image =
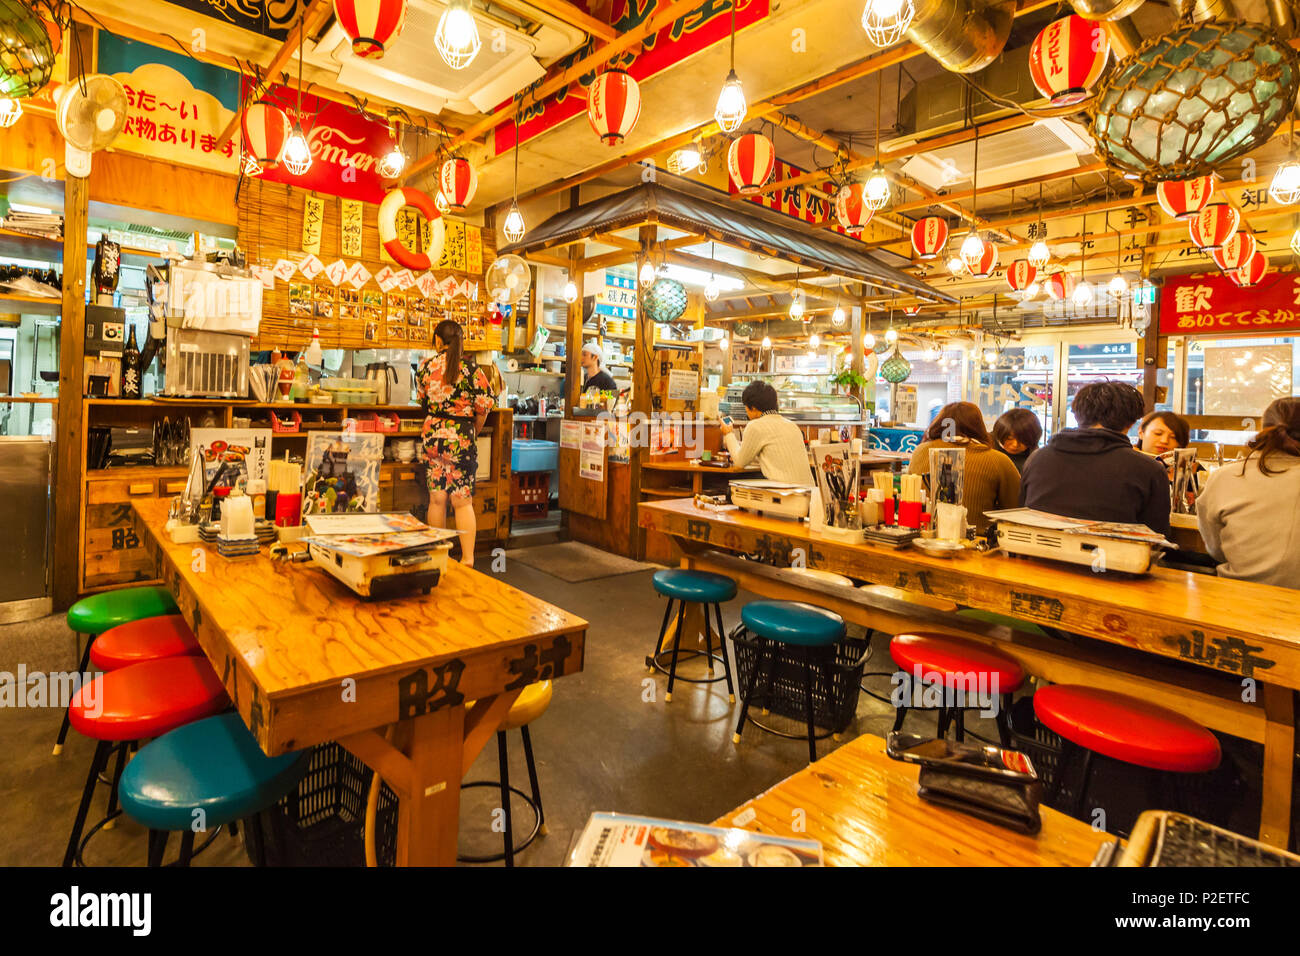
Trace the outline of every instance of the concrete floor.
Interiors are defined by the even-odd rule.
[[[585,671],[557,681],[552,705],[531,729],[549,832],[516,858],[520,865],[561,864],[592,811],[607,810],[707,822],[784,779],[807,764],[806,741],[782,739],[748,726],[740,745],[731,744],[738,705],[729,705],[724,685],[678,684],[671,705],[662,701],[667,678],[647,672],[643,661],[653,642],[665,607],[651,587],[651,570],[572,584],[513,561],[502,576],[505,581],[589,620]],[[61,717],[60,709],[0,709],[0,735],[7,758],[0,764],[0,865],[56,865],[60,862],[93,750],[91,742],[72,732],[61,757],[50,756]],[[75,667],[73,638],[59,615],[24,624],[0,627],[0,672],[63,670]],[[462,801],[461,850],[481,854],[500,850],[501,836],[489,828],[499,800],[494,789],[467,790]],[[89,865],[144,865],[145,832],[123,816],[114,829],[97,834],[85,852]],[[845,740],[864,732],[883,736],[892,727],[893,708],[864,694]],[[194,865],[248,865],[241,841],[222,834]],[[527,791],[527,775],[519,735],[511,734],[511,783]],[[490,743],[465,779],[494,779],[497,775],[497,749]],[[892,670],[885,637],[878,634],[867,672]],[[754,596],[743,594],[723,609],[728,630],[737,622],[741,606]],[[907,730],[933,733],[934,721],[929,714],[912,713]],[[516,802],[515,827],[531,828],[531,811]],[[992,738],[994,726],[971,715],[969,729]],[[101,786],[91,816],[92,823],[103,811],[108,789]],[[878,676],[867,683],[887,697],[890,681]],[[818,744],[821,756],[837,745],[828,740]],[[680,665],[679,673],[694,674],[699,670]]]

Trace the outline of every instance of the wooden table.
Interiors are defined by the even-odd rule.
[[[651,457],[642,462],[642,470],[678,473],[690,475],[692,479],[692,494],[699,494],[703,492],[704,475],[713,474],[732,476],[751,475],[760,473],[760,469],[755,465],[745,467],[709,465],[700,464],[694,461],[681,460],[655,461]]]
[[[822,845],[827,866],[1087,866],[1111,836],[1049,808],[1041,808],[1042,829],[1032,837],[924,801],[917,794],[919,765],[895,761],[885,756],[883,739],[863,734],[717,820],[713,826],[736,827],[776,836],[817,839]]]
[[[363,601],[328,574],[310,564],[284,564],[260,555],[228,560],[201,543],[174,545],[163,531],[169,502],[160,499],[133,502],[139,529],[159,555],[162,575],[224,684],[236,709],[267,755],[278,755],[335,739],[380,774],[399,796],[397,865],[455,865],[461,779],[525,685],[582,671],[587,621],[453,561],[431,595],[378,602]]]
[[[834,540],[811,533],[805,523],[754,515],[743,511],[713,512],[696,508],[689,498],[640,505],[640,525],[671,536],[681,550],[681,565],[732,574],[745,589],[771,597],[813,600],[853,621],[894,633],[916,626],[1016,646],[1004,648],[1019,658],[1029,672],[1056,682],[1082,682],[1138,695],[1185,713],[1212,728],[1264,744],[1264,787],[1260,839],[1284,847],[1289,834],[1295,727],[1294,691],[1300,687],[1300,591],[1161,568],[1141,578],[1094,574],[1087,568],[991,553],[942,558],[916,551]],[[800,582],[790,572],[771,572],[801,563],[863,580],[948,599],[964,606],[1008,615],[1095,639],[1074,644],[981,625],[901,602],[867,597],[850,588]],[[758,563],[721,559],[720,551],[758,556]],[[1168,659],[1197,666],[1171,668]]]

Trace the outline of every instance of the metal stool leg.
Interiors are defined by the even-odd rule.
[[[73,866],[100,773],[106,768],[109,755],[113,746],[110,741],[97,741],[96,749],[91,764],[62,865],[66,867]]]
[[[674,601],[675,600],[669,597],[665,613],[658,636],[651,654],[646,657],[646,665],[649,670],[653,670],[654,666],[653,662],[660,651],[672,612]]]
[[[760,695],[765,705],[759,709],[762,715],[768,715],[773,692],[774,672],[778,647],[776,643],[770,640],[764,639],[767,652],[767,661],[766,678],[763,685],[764,689]]]
[[[956,742],[964,742],[964,709],[956,705],[952,710],[954,718]]]
[[[805,712],[807,724],[809,755],[810,763],[817,761],[812,688],[812,666],[808,646],[803,646]]]
[[[182,835],[179,855],[177,865],[183,867],[189,867],[193,857],[195,838],[195,832],[191,829],[186,829]]]
[[[150,830],[148,834],[147,866],[152,868],[161,867],[169,835],[169,831]]]
[[[504,815],[504,840],[505,866],[514,867],[514,853],[512,827],[511,798],[508,775],[509,771],[507,736],[504,731],[498,731],[497,736],[500,779],[500,789],[502,797],[502,807]]]
[[[526,762],[530,780],[531,791],[539,819],[539,834],[545,836],[548,832],[543,811],[539,784],[535,766],[534,758],[528,726],[524,724],[520,729],[524,747]]]
[[[1093,751],[1082,747],[1083,753],[1079,785],[1073,806],[1073,811],[1071,815],[1077,818],[1084,810],[1090,775]]]
[[[1001,695],[1001,702],[995,718],[998,729],[1000,742],[1003,748],[1011,748],[1011,742],[1009,719],[1009,712],[1013,702],[1012,695],[1008,693]]]
[[[707,676],[712,677],[714,673],[711,630],[711,623],[709,619],[708,608],[708,604],[701,604],[701,609],[703,613],[706,643],[706,654]]]
[[[52,754],[58,757],[62,752],[70,727],[69,715],[65,707],[60,728]],[[85,674],[88,668],[90,647],[94,639],[94,635],[87,635],[86,645],[82,653],[77,673]]]
[[[733,687],[731,670],[727,647],[727,639],[720,608],[720,604],[713,605],[717,621],[720,648],[724,669],[724,673],[730,702],[735,703],[735,692]]]
[[[940,706],[938,720],[937,737],[941,739],[945,737],[952,719],[952,712],[950,708]]]
[[[112,829],[115,822],[113,818],[118,812],[117,804],[119,783],[124,768],[126,753],[130,743],[124,742],[117,747],[117,753],[113,776],[111,782],[107,813],[108,820],[103,824],[103,829]]]
[[[684,621],[684,614],[686,605],[686,601],[680,601],[678,612],[669,671],[669,679],[664,703],[671,702],[676,675],[675,673],[677,664]]]
[[[762,660],[761,650],[755,656],[754,663],[750,673],[746,688],[742,696],[742,705],[733,738],[733,743],[739,743],[742,731],[746,721],[750,703],[753,697]]]

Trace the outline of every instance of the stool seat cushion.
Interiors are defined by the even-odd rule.
[[[1048,637],[1048,633],[1036,623],[995,612],[972,608],[963,608],[957,611],[957,616],[971,620],[1004,626],[1012,630],[1033,634],[1037,636]]]
[[[180,726],[143,747],[125,768],[120,781],[119,794],[123,811],[149,829],[177,831],[193,827],[196,809],[203,811],[203,825],[207,830],[271,807],[294,788],[307,768],[311,750],[298,751],[276,757],[268,757],[234,711]]]
[[[998,694],[1012,693],[1024,683],[1025,675],[1022,666],[1012,657],[978,642],[935,633],[906,633],[894,636],[890,643],[890,654],[896,664],[911,676],[919,669],[927,683],[936,679],[929,675],[938,674],[938,679],[945,687],[969,689],[964,674],[987,674],[990,683]]]
[[[89,596],[74,603],[67,612],[67,623],[72,630],[79,633],[98,635],[115,626],[142,618],[177,613],[178,608],[170,592],[162,586],[142,586],[118,589]]]
[[[787,569],[792,572],[808,578],[830,584],[834,584],[846,587],[853,587],[853,581],[844,575],[820,569],[803,567]]]
[[[74,692],[69,708],[69,723],[80,733],[95,740],[126,741],[157,737],[179,726],[220,712],[230,704],[218,675],[204,657],[185,656],[138,663],[100,675]]]
[[[806,646],[833,645],[844,637],[846,628],[843,619],[830,611],[800,602],[772,601],[753,601],[742,608],[742,621],[748,629],[761,637],[781,643]]]
[[[734,580],[721,574],[681,569],[668,569],[656,572],[653,576],[653,585],[656,591],[671,598],[689,602],[718,603],[733,599],[737,593],[737,586]]]
[[[100,634],[91,646],[90,661],[100,670],[108,671],[146,661],[181,656],[200,655],[202,651],[192,631],[179,613],[137,620],[118,625]]]
[[[531,723],[546,711],[552,701],[552,680],[545,680],[525,687],[510,708],[500,729],[505,730],[517,729]]]
[[[1080,685],[1051,685],[1039,689],[1033,697],[1036,716],[1047,727],[1062,737],[1080,746],[1113,759],[1157,770],[1192,773],[1212,770],[1220,764],[1221,750],[1217,738],[1206,728],[1183,715],[1135,697]]]

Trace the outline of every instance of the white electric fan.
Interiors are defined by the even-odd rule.
[[[486,275],[485,285],[489,298],[500,305],[510,305],[520,300],[529,290],[531,283],[531,273],[525,261],[517,255],[508,254],[498,257],[490,266]]]
[[[110,145],[123,129],[127,116],[128,100],[122,84],[112,77],[104,74],[92,74],[65,84],[55,93],[57,127],[66,140],[65,161],[68,174],[82,178],[90,176],[91,154]]]

